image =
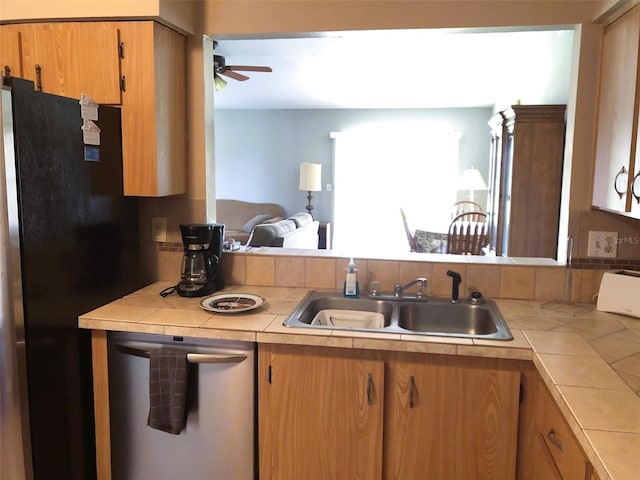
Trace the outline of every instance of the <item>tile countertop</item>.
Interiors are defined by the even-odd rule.
[[[263,296],[266,300],[264,307],[242,314],[216,314],[200,309],[200,298],[160,297],[158,293],[172,283],[158,282],[79,317],[79,328],[253,341],[264,343],[278,343],[490,357],[533,361],[599,476],[601,480],[629,480],[637,478],[640,469],[640,319],[592,310],[579,312],[574,316],[562,306],[531,301],[495,299],[497,304],[515,338],[511,342],[478,340],[444,337],[305,329],[284,327],[281,323],[307,293],[307,289],[245,286],[229,287],[223,292],[242,292]]]

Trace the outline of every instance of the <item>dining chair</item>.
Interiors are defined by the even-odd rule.
[[[451,214],[451,219],[453,219],[459,215],[464,213],[473,212],[484,212],[484,209],[477,203],[472,201],[464,200],[456,202],[452,205],[450,210]]]
[[[414,236],[409,227],[404,209],[400,208],[400,211],[404,226],[405,231],[410,248],[410,252],[420,252],[424,250],[421,247],[416,241]]]
[[[482,249],[488,244],[488,229],[487,214],[482,212],[467,212],[456,216],[450,224],[447,237],[447,253],[452,254],[483,255]]]

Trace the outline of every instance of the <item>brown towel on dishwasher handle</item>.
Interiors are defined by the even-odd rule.
[[[187,384],[187,363],[186,352],[172,349],[155,349],[150,352],[149,386],[150,406],[147,425],[151,427],[176,435],[180,433],[185,425],[185,411]]]

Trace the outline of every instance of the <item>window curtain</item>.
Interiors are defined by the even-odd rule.
[[[450,221],[449,207],[456,201],[458,169],[458,150],[460,133],[450,128],[430,125],[372,125],[330,134],[334,141],[334,249],[347,254],[361,255],[369,253],[381,254],[406,252],[410,250],[400,211],[404,210],[411,230],[419,229],[437,232],[446,232]]]

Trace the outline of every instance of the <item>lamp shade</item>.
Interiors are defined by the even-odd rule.
[[[226,87],[227,83],[223,78],[216,74],[214,74],[214,87],[216,91],[222,90],[222,89]]]
[[[479,171],[472,167],[471,168],[465,169],[459,179],[458,184],[458,190],[477,190],[487,190],[488,188]]]
[[[322,166],[321,164],[305,163],[300,163],[300,169],[299,190],[308,191],[321,191],[321,170]]]

